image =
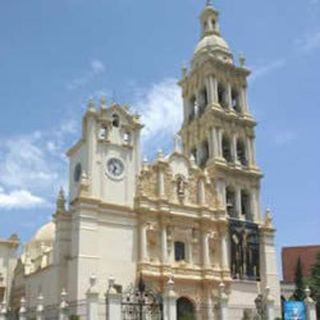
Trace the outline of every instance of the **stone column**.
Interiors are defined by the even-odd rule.
[[[68,320],[69,304],[68,306],[67,299],[67,292],[63,289],[60,296],[59,316],[59,320]]]
[[[164,312],[164,320],[177,320],[177,313],[176,300],[177,300],[175,291],[174,290],[174,282],[172,278],[170,278],[167,284],[166,293],[165,291],[164,298],[163,310]]]
[[[27,309],[26,311],[26,302],[25,298],[22,297],[20,301],[19,316],[19,320],[27,320],[26,313]]]
[[[242,87],[240,91],[241,106],[244,113],[249,113],[249,108],[247,98],[247,92],[246,87]]]
[[[219,150],[218,133],[218,129],[214,127],[211,129],[211,133],[212,149],[212,158],[214,159],[218,157],[219,157]]]
[[[310,297],[311,292],[309,288],[306,288],[305,292],[306,296],[306,299],[304,300],[306,308],[307,314],[307,320],[317,320],[316,309],[316,302]]]
[[[274,242],[274,235],[275,231],[272,224],[272,216],[270,211],[268,210],[265,217],[260,229],[260,268],[261,288],[270,288],[270,292],[274,299],[274,307],[275,317],[279,317],[281,313],[280,288],[279,278],[278,276],[276,258],[276,252]]]
[[[41,293],[38,297],[37,301],[36,312],[36,320],[42,320],[46,319],[44,317],[44,306],[43,304],[44,298]]]
[[[218,83],[217,78],[212,76],[212,82],[213,98],[213,103],[218,104]]]
[[[168,257],[167,236],[167,225],[166,221],[162,221],[161,238],[161,242],[162,260],[162,264],[167,264],[168,262]]]
[[[266,308],[266,312],[267,320],[274,320],[275,318],[275,312],[274,307],[275,301],[273,297],[270,293],[270,288],[268,287],[267,286],[265,294]]]
[[[202,179],[199,181],[198,196],[198,204],[201,206],[205,206],[206,202],[205,195],[205,184],[204,179]]]
[[[207,291],[207,312],[206,319],[209,320],[214,320],[214,312],[213,312],[214,310],[212,297],[211,288],[209,287]]]
[[[158,184],[159,196],[160,198],[164,198],[165,194],[165,189],[164,174],[162,168],[159,168],[158,177],[159,181],[158,179]]]
[[[222,138],[223,134],[222,132],[222,128],[217,128],[217,132],[218,138],[217,140],[218,144],[218,156],[219,158],[223,158],[222,145]]]
[[[203,267],[207,269],[208,268],[210,267],[209,247],[209,235],[207,231],[206,230],[202,230],[202,243],[203,261]]]
[[[240,188],[236,188],[235,191],[235,213],[237,218],[240,219],[241,219],[242,212],[241,207],[241,190]]]
[[[225,286],[222,282],[219,286],[219,320],[229,320],[228,313],[228,297],[226,293],[225,292]]]
[[[221,266],[223,271],[229,271],[229,253],[228,249],[227,230],[227,226],[223,226],[222,229],[221,231],[220,229],[221,237]]]
[[[147,258],[147,224],[143,221],[141,221],[140,228],[140,258],[141,262],[146,262]]]
[[[107,320],[120,320],[122,319],[121,308],[121,294],[118,293],[114,287],[115,281],[113,277],[109,277],[109,286],[108,290],[106,294],[107,310]]]
[[[233,163],[237,165],[239,164],[240,166],[239,160],[238,162],[237,147],[237,139],[238,139],[237,135],[233,133],[232,138],[232,144],[231,142],[232,147],[231,152],[233,160]]]
[[[247,139],[248,157],[249,163],[251,167],[255,167],[256,165],[255,156],[255,152],[254,137],[248,137]]]
[[[91,275],[90,280],[89,279],[90,285],[86,293],[87,314],[87,320],[99,320],[98,308],[99,304],[99,294],[98,289],[96,285],[97,280],[95,275]]]
[[[227,106],[229,110],[232,110],[232,93],[231,95],[232,90],[231,86],[228,82],[227,87],[226,94],[226,98]]]
[[[7,305],[5,299],[0,305],[0,320],[7,320]]]

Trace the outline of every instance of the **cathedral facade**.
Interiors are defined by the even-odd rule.
[[[219,12],[209,3],[201,14],[201,38],[195,49],[189,69],[183,68],[180,83],[183,100],[183,121],[172,152],[167,156],[160,151],[152,163],[142,161],[140,150],[140,133],[143,127],[138,115],[131,113],[128,107],[115,104],[108,106],[103,98],[98,106],[91,100],[82,121],[82,133],[79,140],[67,153],[69,160],[69,193],[67,205],[63,191],[59,193],[53,221],[42,227],[25,247],[17,265],[11,293],[12,308],[18,308],[20,298],[25,297],[28,308],[35,308],[40,292],[43,297],[48,316],[54,318],[55,306],[59,304],[61,291],[66,290],[72,314],[84,319],[83,302],[86,297],[89,276],[95,274],[102,301],[109,276],[114,276],[118,290],[123,292],[140,278],[159,295],[163,293],[169,279],[174,279],[178,320],[187,319],[208,320],[219,319],[218,298],[222,291],[227,298],[229,319],[239,320],[256,309],[257,296],[266,296],[274,301],[275,316],[280,316],[280,293],[271,212],[262,215],[260,207],[260,183],[262,175],[255,158],[255,121],[249,110],[247,99],[247,78],[250,73],[243,58],[236,64],[227,42],[222,38],[219,27]],[[106,317],[101,307],[101,319]]]

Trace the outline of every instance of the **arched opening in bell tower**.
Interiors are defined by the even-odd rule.
[[[218,103],[219,103],[221,107],[226,108],[227,108],[226,97],[226,87],[221,83],[219,83],[218,86]]]
[[[226,190],[226,209],[229,216],[229,217],[236,218],[236,195],[234,189],[230,187],[227,187]]]
[[[232,162],[231,144],[231,140],[230,139],[226,134],[224,134],[222,140],[222,148],[223,158],[228,162]]]

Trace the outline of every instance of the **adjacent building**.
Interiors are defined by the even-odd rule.
[[[19,240],[16,235],[12,235],[7,239],[0,239],[0,301],[9,301],[11,292],[11,284],[13,279],[14,271],[17,261],[17,250],[19,246]]]

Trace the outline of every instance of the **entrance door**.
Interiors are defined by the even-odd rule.
[[[196,320],[195,314],[194,307],[193,303],[188,299],[184,297],[182,297],[177,300],[177,320]]]

